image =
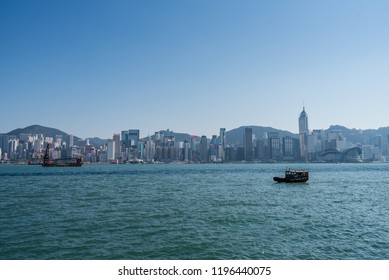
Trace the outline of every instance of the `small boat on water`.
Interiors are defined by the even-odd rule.
[[[28,165],[42,165],[42,162],[36,161],[28,161]]]
[[[46,147],[45,154],[43,160],[42,166],[45,167],[69,167],[67,166],[75,167],[82,166],[83,162],[83,160],[81,157],[77,158],[66,158],[56,159],[54,160],[50,159],[49,152],[50,148],[50,144],[47,144],[47,149]]]
[[[273,177],[273,180],[279,183],[283,183],[281,182],[288,183],[302,183],[307,182],[309,178],[309,174],[308,170],[293,170],[289,169],[285,171],[285,177]]]

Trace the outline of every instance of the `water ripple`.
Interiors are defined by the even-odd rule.
[[[389,223],[387,218],[389,213],[388,165],[314,165],[310,167],[311,173],[310,183],[297,185],[275,184],[271,179],[285,168],[281,165],[259,165],[228,164],[220,165],[86,165],[80,168],[59,168],[47,169],[37,166],[0,166],[0,258],[7,259],[389,259]]]

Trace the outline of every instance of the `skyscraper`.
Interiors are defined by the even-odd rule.
[[[299,130],[300,146],[301,158],[305,160],[307,160],[307,156],[308,146],[307,148],[309,131],[308,126],[308,116],[306,112],[305,111],[305,107],[303,107],[303,111],[300,113],[299,122]]]
[[[252,128],[245,128],[244,135],[244,160],[247,161],[252,161],[253,157],[253,147],[252,132]]]
[[[200,161],[201,163],[205,163],[208,162],[208,141],[206,136],[202,136],[200,141],[199,148]]]
[[[226,129],[224,128],[220,128],[220,143],[222,146],[224,150],[226,147]]]
[[[69,135],[68,138],[68,147],[74,147],[74,136],[73,135]]]
[[[120,159],[121,155],[120,154],[120,134],[116,133],[113,135],[113,139],[115,148],[115,159]]]
[[[226,141],[226,129],[224,128],[220,128],[220,136],[219,143],[220,141],[219,152],[219,157],[222,162],[226,161],[225,160],[225,151],[227,146]]]
[[[108,139],[107,144],[107,160],[109,161],[114,159],[115,157],[115,144],[114,140],[110,139]]]

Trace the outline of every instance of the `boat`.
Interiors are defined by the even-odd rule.
[[[30,161],[32,160],[28,161],[28,165],[42,165],[42,162],[36,161]]]
[[[133,159],[128,162],[131,164],[142,164],[145,162],[143,160],[139,159]]]
[[[309,174],[308,170],[293,170],[289,169],[285,171],[285,177],[273,177],[273,180],[279,183],[283,183],[281,182],[288,183],[302,183],[307,182],[309,178]]]
[[[70,166],[73,167],[82,166],[83,162],[83,160],[81,157],[75,158],[63,158],[51,160],[49,156],[50,144],[47,144],[46,151],[45,149],[45,154],[43,160],[42,166],[45,167],[66,167]]]

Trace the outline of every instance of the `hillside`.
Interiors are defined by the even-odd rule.
[[[354,144],[369,144],[371,138],[381,134],[382,137],[384,142],[387,142],[389,133],[389,127],[384,127],[377,129],[371,129],[363,130],[352,128],[354,129],[350,129],[346,127],[339,125],[333,125],[328,128],[329,129],[324,130],[324,133],[337,132],[341,132],[342,135],[346,137],[346,140]]]
[[[56,135],[62,135],[63,138],[66,139],[68,138],[69,134],[65,132],[55,128],[52,128],[39,125],[32,125],[25,128],[19,128],[6,133],[8,135],[14,135],[18,137],[21,133],[30,134],[42,134],[46,137],[51,137],[55,139]],[[96,147],[103,145],[107,142],[107,140],[98,138],[96,137],[92,137],[94,138],[89,138],[89,140],[90,144]],[[74,136],[74,144],[78,145],[79,141],[82,141],[82,139],[76,136]]]
[[[39,125],[32,125],[25,128],[19,128],[14,130],[7,133],[5,134],[10,135],[15,135],[19,137],[20,133],[31,134],[42,134],[46,137],[51,137],[55,139],[56,135],[61,135],[66,138],[70,135],[58,129],[52,128],[47,127]],[[74,137],[75,142],[76,141],[81,139],[75,136]]]

